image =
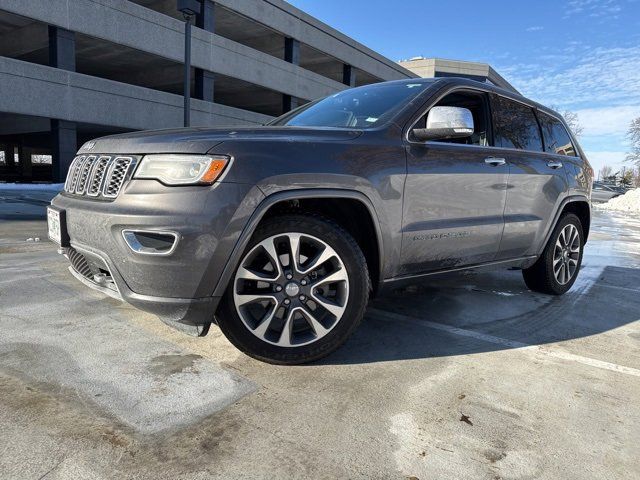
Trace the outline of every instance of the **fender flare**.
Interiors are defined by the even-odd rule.
[[[589,207],[590,217],[591,215],[591,205],[590,201],[588,197],[583,195],[571,195],[563,199],[556,210],[553,220],[550,224],[541,246],[539,249],[538,256],[543,251],[549,240],[557,224],[564,209],[568,204],[578,202],[586,203]],[[585,241],[586,243],[586,236]]]
[[[358,191],[343,189],[324,189],[298,189],[281,192],[270,195],[261,201],[252,214],[242,231],[227,261],[213,293],[214,297],[221,297],[224,293],[256,228],[268,210],[274,205],[283,201],[316,198],[338,198],[358,200],[366,207],[373,221],[378,245],[378,258],[379,264],[378,283],[382,282],[382,273],[384,269],[384,243],[378,215],[370,199],[364,194]]]

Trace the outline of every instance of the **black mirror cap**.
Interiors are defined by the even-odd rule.
[[[413,137],[419,141],[444,140],[458,138],[465,138],[470,137],[473,133],[473,129],[435,128],[420,128],[411,130]]]

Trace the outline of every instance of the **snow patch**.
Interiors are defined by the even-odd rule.
[[[640,188],[638,188],[629,191],[623,195],[614,198],[603,204],[597,206],[598,208],[609,211],[616,211],[634,213],[640,214]]]

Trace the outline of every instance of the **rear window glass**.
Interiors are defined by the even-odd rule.
[[[542,129],[546,152],[562,155],[572,156],[576,156],[576,152],[570,136],[562,122],[542,112],[538,112],[538,116]]]
[[[525,105],[497,95],[492,95],[492,101],[494,125],[495,129],[494,138],[496,147],[510,148],[542,152],[543,150],[539,126],[532,108]]]

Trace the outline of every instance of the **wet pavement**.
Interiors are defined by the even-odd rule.
[[[301,367],[275,367],[251,360],[233,348],[215,327],[206,338],[191,338],[170,329],[153,317],[86,288],[68,274],[66,261],[47,240],[42,206],[8,201],[0,188],[0,432],[0,478],[5,479],[161,479],[249,478],[512,479],[631,479],[640,475],[640,218],[596,212],[579,279],[571,291],[561,298],[529,293],[518,271],[478,273],[403,289],[373,302],[361,327],[342,349],[321,362]],[[46,193],[28,195],[29,199],[46,202]]]

